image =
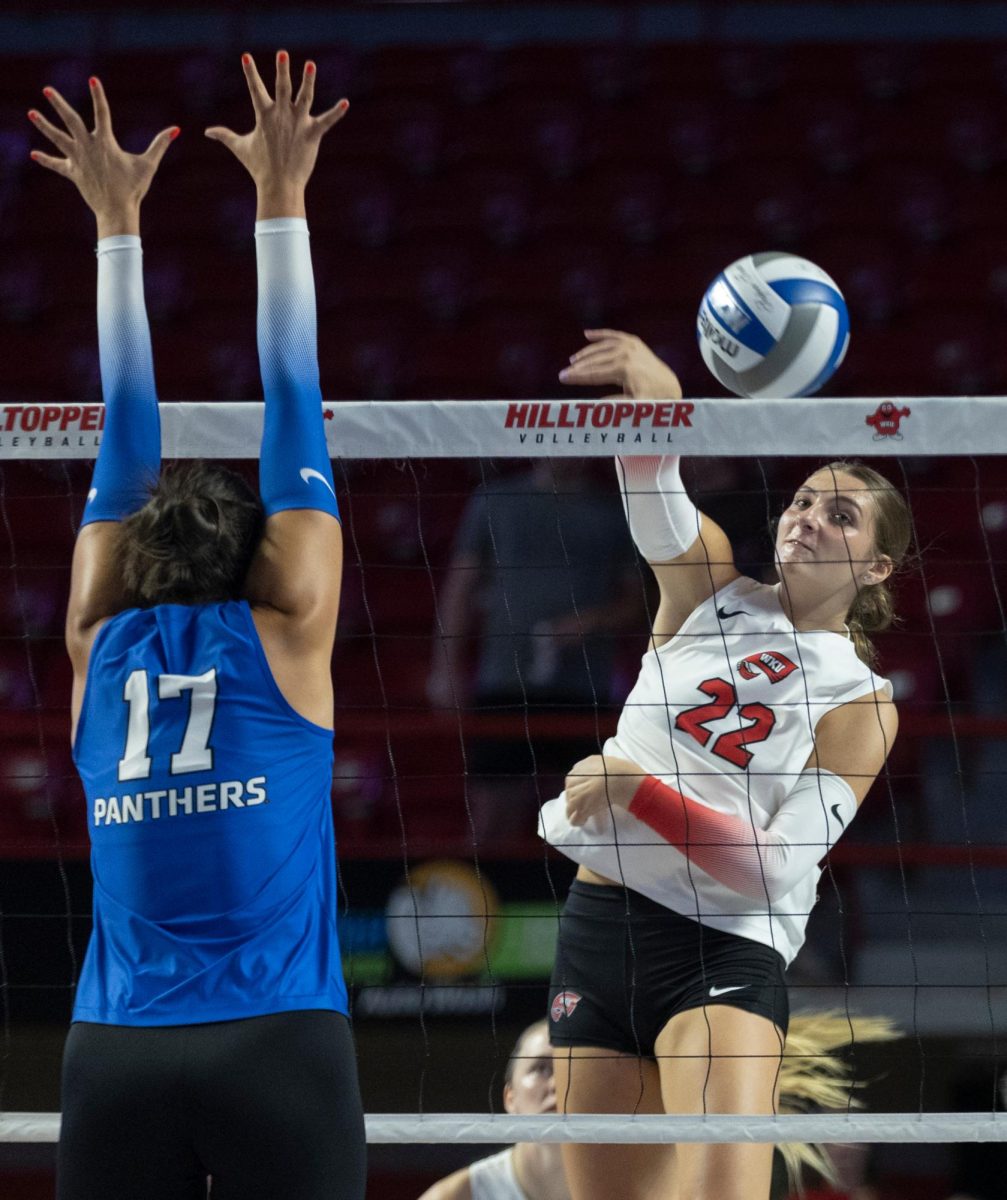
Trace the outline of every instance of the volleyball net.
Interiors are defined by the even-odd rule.
[[[325,427],[343,514],[346,571],[334,667],[337,742],[333,796],[343,890],[340,933],[366,1083],[370,1028],[410,1049],[399,1078],[376,1090],[388,1111],[367,1118],[370,1141],[1004,1141],[997,1039],[1007,1017],[1007,863],[1001,804],[1007,768],[1007,461],[1007,403],[994,397],[789,400],[389,402],[326,405]],[[599,751],[633,682],[653,614],[653,584],[628,539],[610,460],[615,454],[681,454],[691,494],[731,534],[740,569],[761,579],[771,577],[770,524],[812,468],[840,457],[870,461],[908,496],[915,525],[913,554],[895,587],[900,624],[877,639],[880,672],[893,680],[900,712],[900,739],[852,829],[829,856],[807,942],[791,973],[792,1007],[888,1016],[904,1035],[881,1054],[868,1051],[858,1074],[886,1076],[869,1115],[856,1112],[853,1093],[842,1111],[788,1116],[510,1116],[500,1111],[500,1068],[516,1028],[543,1015],[557,920],[572,868],[535,838],[535,806],[555,795],[573,760]],[[68,751],[69,670],[61,642],[71,547],[101,434],[102,405],[0,405],[0,739],[0,858],[6,860],[0,926],[0,1141],[49,1141],[58,1135],[58,1114],[8,1111],[10,1047],[21,1022],[66,1021],[89,924],[86,812]],[[261,434],[261,404],[162,404],[163,458],[227,459],[252,472]],[[951,1112],[933,1102],[957,1070],[985,1097],[979,1113]],[[470,1062],[439,1061],[438,1023],[466,1023]],[[466,1114],[450,1096],[476,1097]]]

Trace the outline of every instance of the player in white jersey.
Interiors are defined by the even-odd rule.
[[[783,970],[801,946],[819,875],[818,863],[852,820],[892,747],[898,725],[889,682],[872,672],[869,635],[892,617],[886,582],[909,546],[911,523],[904,499],[880,474],[860,465],[833,462],[804,480],[778,522],[775,551],[779,582],[771,587],[739,574],[726,533],[693,506],[681,482],[676,458],[619,458],[624,505],[635,542],[658,578],[660,601],[648,650],[616,731],[602,752],[572,767],[564,793],[542,808],[541,834],[580,865],[563,913],[551,991],[550,1024],[561,1110],[571,1112],[769,1113],[777,1110],[788,1006]],[[731,1144],[646,1147],[591,1145],[563,1147],[573,1200],[664,1197],[718,1200],[765,1200],[770,1189],[771,1146]],[[677,377],[636,337],[606,329],[592,332],[560,379],[574,385],[618,385],[630,398],[681,398]]]
[[[420,1200],[570,1200],[570,1193],[566,1185],[559,1145],[550,1143],[519,1143],[499,1153],[479,1160],[437,1182],[423,1194]],[[503,1103],[507,1113],[524,1114],[555,1113],[556,1105],[553,1064],[546,1021],[541,1020],[526,1028],[519,1037],[509,1058],[504,1078]]]

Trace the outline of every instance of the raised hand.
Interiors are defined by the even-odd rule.
[[[571,357],[569,366],[560,372],[559,377],[564,384],[583,386],[620,386],[626,396],[636,399],[661,399],[678,400],[682,398],[682,390],[676,375],[641,339],[631,334],[609,329],[583,331],[589,343]]]
[[[113,133],[110,109],[101,82],[93,76],[90,81],[95,127],[89,131],[80,115],[53,87],[46,87],[42,92],[62,121],[62,127],[51,122],[36,110],[30,110],[28,116],[37,129],[62,153],[62,157],[31,151],[31,158],[40,165],[72,181],[96,217],[99,239],[117,234],[138,234],[140,204],[169,145],[179,132],[178,127],[170,127],[157,134],[142,154],[128,153],[119,146]]]
[[[221,126],[210,127],[205,132],[207,137],[221,142],[236,156],[255,181],[259,194],[258,219],[285,216],[304,216],[303,193],[314,168],[321,139],[347,112],[350,103],[345,99],[316,117],[310,115],[314,95],[316,68],[312,61],[306,62],[296,98],[292,94],[289,54],[281,49],[276,56],[275,98],[270,97],[250,53],[241,57],[255,115],[255,126],[249,133],[241,135]]]

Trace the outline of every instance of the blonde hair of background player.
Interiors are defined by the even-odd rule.
[[[847,1014],[839,1010],[797,1013],[790,1022],[779,1074],[780,1097],[779,1112],[788,1114],[863,1107],[857,1095],[865,1081],[855,1079],[845,1053],[849,1047],[894,1040],[900,1034],[888,1018]],[[504,1109],[509,1113],[555,1112],[556,1106],[546,1020],[528,1026],[518,1038],[508,1062],[503,1091]],[[559,1144],[516,1143],[512,1150],[516,1175],[527,1200],[569,1200],[570,1194],[563,1175]],[[803,1191],[803,1173],[810,1169],[834,1185],[841,1182],[827,1147],[814,1143],[782,1143],[779,1147],[792,1191]],[[431,1186],[419,1200],[471,1200],[469,1167],[462,1168]],[[541,1071],[545,1060],[549,1062],[548,1079],[535,1083],[527,1080]]]

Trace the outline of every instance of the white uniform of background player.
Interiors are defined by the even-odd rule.
[[[424,1193],[420,1200],[570,1200],[558,1145],[519,1143],[501,1152],[480,1160],[439,1181]],[[518,1039],[508,1063],[503,1092],[504,1109],[509,1113],[522,1114],[556,1113],[552,1055],[545,1021],[539,1021],[527,1028]]]

